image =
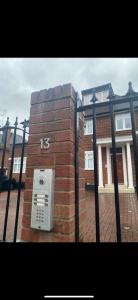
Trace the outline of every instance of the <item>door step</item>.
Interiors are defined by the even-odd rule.
[[[112,183],[111,185],[107,184],[106,183],[105,187],[99,187],[99,193],[114,193],[114,186]],[[133,188],[128,188],[127,186],[123,185],[119,184],[121,185],[118,185],[118,189],[120,193],[134,193],[135,191],[135,189]]]

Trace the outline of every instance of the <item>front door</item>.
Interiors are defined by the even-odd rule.
[[[124,184],[124,180],[123,169],[123,165],[122,152],[122,148],[117,148],[116,150],[117,166],[117,167],[118,183],[120,184]],[[114,181],[114,177],[113,166],[113,157],[111,153],[112,170],[112,182]]]

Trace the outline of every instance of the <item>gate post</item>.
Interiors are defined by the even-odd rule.
[[[29,126],[29,134],[26,173],[23,212],[21,240],[31,242],[75,242],[75,171],[74,167],[75,153],[74,149],[75,141],[75,116],[74,111],[75,107],[76,95],[75,91],[71,84],[65,84],[65,85],[32,93],[31,98],[31,104]],[[54,205],[54,226],[53,230],[49,232],[30,228],[31,218],[32,192],[33,178],[34,168],[36,169],[45,168],[43,169],[51,168],[55,170],[55,182]],[[46,149],[41,149],[41,143],[43,138],[49,138],[49,143],[50,147]]]

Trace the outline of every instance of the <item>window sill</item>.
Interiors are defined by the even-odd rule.
[[[102,100],[97,100],[96,103],[107,102],[109,102],[109,99],[106,99]],[[89,102],[85,103],[84,101],[84,106],[90,105],[94,103],[93,102]]]
[[[84,133],[85,136],[89,135],[93,135],[93,133]]]
[[[12,174],[20,174],[20,172],[12,172]],[[25,172],[22,172],[22,174],[25,174]]]
[[[132,128],[128,128],[126,129],[116,129],[116,132],[124,131],[128,131],[132,130]]]

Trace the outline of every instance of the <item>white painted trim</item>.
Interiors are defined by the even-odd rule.
[[[102,158],[102,152],[101,145],[98,145],[98,163],[99,169],[98,167],[99,171],[99,187],[103,187],[103,173]]]
[[[132,141],[132,136],[116,136],[116,142],[128,142]],[[103,138],[97,139],[97,144],[107,144],[112,143],[112,140],[109,136],[109,138]]]
[[[85,136],[89,135],[93,135],[93,133],[84,133]]]
[[[129,188],[133,188],[133,178],[132,167],[131,152],[130,147],[130,143],[128,143],[126,144],[127,150],[127,163],[128,177],[128,186]]]
[[[21,158],[22,157],[14,157],[13,168],[13,174],[19,174],[20,172]],[[27,157],[24,157],[23,162],[23,168],[22,173],[24,174],[26,171],[26,165]],[[15,170],[15,165],[17,165],[18,166],[17,170]],[[10,159],[11,161],[11,158]]]
[[[93,119],[91,118],[87,118],[86,120],[85,118],[84,125],[85,123],[84,128],[84,135],[93,135]],[[92,125],[92,131],[90,132],[87,131],[88,127],[87,129],[87,121],[91,121]]]
[[[116,129],[116,132],[125,131],[127,131],[128,129],[128,131],[132,130],[132,126],[131,128],[120,129]]]
[[[112,184],[112,173],[111,162],[110,147],[107,146],[106,148],[106,152],[107,166],[107,174],[108,184]]]
[[[122,146],[122,153],[123,165],[123,169],[124,181],[124,185],[128,186],[127,185],[127,172],[126,163],[126,159],[125,146]]]
[[[92,171],[90,170],[94,170],[94,155],[93,150],[89,151],[84,151],[85,157],[85,170]],[[93,158],[93,167],[92,168],[88,168],[87,164],[88,165],[87,159],[88,161],[88,154],[92,154]]]

